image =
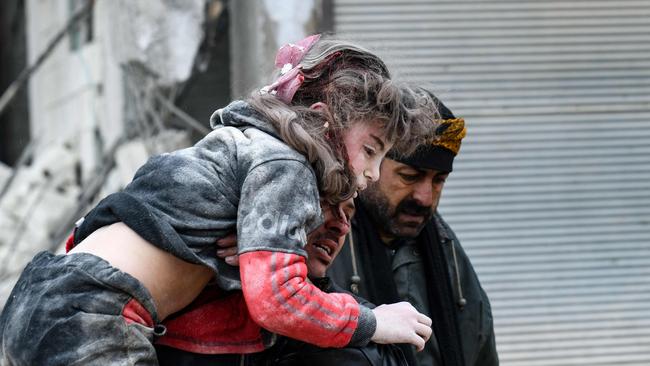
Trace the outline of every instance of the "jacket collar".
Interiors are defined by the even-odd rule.
[[[448,242],[453,240],[454,236],[446,222],[442,218],[437,209],[433,215],[432,220],[437,230],[439,236],[442,242]]]

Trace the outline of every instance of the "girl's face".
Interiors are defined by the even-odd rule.
[[[343,142],[347,150],[349,160],[348,162],[357,180],[357,184],[360,190],[365,189],[370,181],[374,182],[378,180],[380,175],[379,170],[382,160],[393,144],[386,141],[379,123],[369,122],[356,122],[343,132]]]

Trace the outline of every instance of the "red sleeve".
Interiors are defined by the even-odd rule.
[[[322,347],[343,347],[349,344],[358,324],[359,306],[351,295],[336,293],[324,293],[306,280],[307,270],[304,256],[280,252],[262,251],[253,251],[240,254],[239,259],[243,294],[250,313],[254,321],[267,330]]]
[[[67,253],[74,248],[74,230],[69,236],[65,244],[65,252]]]

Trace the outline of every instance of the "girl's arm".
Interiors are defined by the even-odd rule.
[[[262,164],[249,171],[242,186],[238,216],[238,226],[239,260],[243,294],[252,317],[261,326],[274,332],[323,347],[338,347],[363,345],[372,340],[379,343],[410,343],[422,348],[430,335],[430,319],[416,311],[410,304],[404,303],[384,305],[374,310],[359,305],[353,297],[347,294],[324,293],[307,280],[306,252],[307,234],[321,224],[320,205],[313,172],[303,162],[288,160],[276,160]]]
[[[264,251],[242,253],[239,258],[243,292],[250,314],[255,321],[267,330],[323,347],[340,347],[367,344],[375,332],[375,317],[371,310],[358,304],[349,294],[325,293],[307,281],[307,269],[304,256],[287,253]]]

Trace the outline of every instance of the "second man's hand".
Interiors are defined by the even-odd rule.
[[[216,253],[218,258],[224,259],[227,264],[234,266],[239,266],[239,258],[237,252],[238,251],[237,244],[237,237],[235,233],[233,233],[223,237],[225,238],[218,239],[216,243],[218,248]]]

